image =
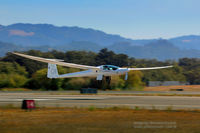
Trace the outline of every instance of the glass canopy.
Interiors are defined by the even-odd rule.
[[[103,70],[117,70],[119,67],[111,65],[103,65]]]

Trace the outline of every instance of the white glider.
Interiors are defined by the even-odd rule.
[[[71,63],[67,63],[62,61],[64,60],[54,59],[49,59],[38,57],[27,55],[19,53],[13,52],[13,54],[27,58],[38,61],[48,63],[48,68],[47,77],[50,78],[63,78],[82,77],[97,77],[97,80],[102,80],[103,78],[103,76],[108,76],[125,74],[125,80],[129,79],[128,78],[128,72],[134,70],[148,70],[159,69],[170,68],[174,66],[153,67],[147,68],[121,68],[116,66],[110,65],[92,66],[82,65]],[[88,70],[78,72],[70,73],[59,75],[58,72],[56,64],[57,65],[69,67],[82,69],[86,69]]]

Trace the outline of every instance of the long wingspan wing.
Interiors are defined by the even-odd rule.
[[[82,65],[71,63],[61,62],[61,60],[53,59],[47,59],[45,58],[32,56],[19,53],[13,52],[13,54],[27,58],[38,61],[48,63],[55,64],[63,66],[76,68],[83,69],[99,69],[98,67],[92,66]]]
[[[142,68],[128,68],[128,70],[148,70],[159,69],[170,68],[174,66],[164,66],[162,67],[156,67]]]

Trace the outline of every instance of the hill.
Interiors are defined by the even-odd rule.
[[[177,59],[186,57],[193,58],[200,58],[200,51],[198,50],[189,50],[181,49],[177,47],[169,41],[167,40],[161,40],[163,39],[155,41],[154,41],[150,43],[143,46],[133,46],[129,43],[119,43],[113,44],[113,45],[108,47],[108,49],[112,50],[117,53],[123,53],[128,55],[132,57],[139,58],[153,59],[162,60],[174,59],[177,60]]]
[[[62,45],[73,42],[74,41],[84,41],[96,43],[101,45],[102,46],[107,46],[113,44],[114,42],[118,42],[125,41],[131,42],[133,40],[124,38],[118,35],[115,35],[107,34],[101,31],[92,29],[88,29],[77,27],[66,27],[68,26],[58,27],[53,25],[47,24],[27,24],[17,23],[19,24],[15,24],[6,26],[1,26],[0,29],[0,39],[1,41],[14,43],[18,45],[29,46],[37,46],[46,45],[53,46]]]
[[[0,57],[4,56],[7,52],[11,52],[15,50],[17,51],[21,51],[25,50],[25,49],[19,46],[15,45],[11,43],[8,43],[0,42]]]
[[[183,36],[170,39],[168,40],[178,47],[182,49],[196,49],[200,50],[200,36],[196,35],[190,35],[186,36]]]
[[[0,56],[4,56],[6,52],[15,50],[20,51],[28,50],[32,49],[44,51],[49,51],[55,49],[61,51],[77,50],[81,50],[97,52],[103,48],[107,48],[116,52],[126,54],[132,57],[141,58],[156,59],[160,60],[173,59],[177,59],[185,57],[195,57],[199,58],[200,52],[200,36],[194,35],[183,36],[169,39],[168,40],[158,39],[147,39],[137,40],[129,39],[116,35],[108,34],[104,32],[98,30],[82,28],[78,27],[68,27],[66,26],[60,27],[48,24],[27,24],[19,23],[6,26],[0,25]]]

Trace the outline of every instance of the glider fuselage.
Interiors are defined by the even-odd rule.
[[[105,76],[118,75],[124,74],[129,71],[127,68],[121,68],[116,66],[110,65],[102,65],[98,67],[100,68],[99,71],[96,73],[101,74]]]
[[[91,69],[84,71],[77,72],[71,73],[60,75],[57,77],[55,78],[61,78],[76,77],[86,77],[84,76],[91,77],[97,77],[98,75],[101,76],[106,76],[119,75],[124,74],[129,71],[128,70],[127,68],[121,68],[116,66],[110,65],[102,65],[97,67],[100,69]]]

